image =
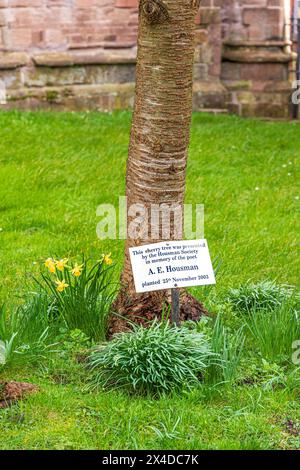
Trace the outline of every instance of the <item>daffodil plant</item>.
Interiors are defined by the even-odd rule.
[[[36,281],[48,292],[54,296],[58,309],[59,313],[66,325],[70,330],[79,329],[92,339],[101,340],[105,339],[107,320],[111,307],[112,301],[117,290],[116,285],[112,280],[113,266],[113,261],[110,253],[101,255],[101,259],[92,265],[88,260],[83,259],[81,263],[76,262],[74,263],[67,258],[58,259],[52,258],[45,259],[42,275],[42,282]]]

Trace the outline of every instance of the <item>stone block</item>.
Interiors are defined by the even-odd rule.
[[[66,66],[70,66],[74,64],[73,55],[68,52],[44,52],[46,53],[37,54],[33,56],[33,60],[36,65],[42,66],[53,67]]]
[[[86,68],[77,66],[75,67],[43,67],[29,68],[24,71],[24,80],[25,86],[32,87],[61,86],[71,85],[78,84],[82,84],[86,83]]]
[[[200,24],[206,25],[210,25],[216,23],[221,23],[220,10],[219,8],[209,8],[203,7],[201,8],[200,9]]]
[[[22,88],[22,76],[21,71],[18,67],[18,69],[8,70],[1,70],[0,73],[0,80],[5,83],[6,90]]]
[[[240,81],[241,79],[240,64],[226,61],[222,61],[221,74],[221,79],[225,81],[228,80],[233,81],[231,80],[236,80]]]
[[[280,62],[282,63],[289,62],[293,59],[291,53],[285,52],[282,48],[270,47],[243,46],[239,47],[225,46],[223,49],[222,55],[223,59],[233,62],[260,63],[264,62],[267,63],[275,63]]]
[[[224,86],[218,81],[213,82],[211,81],[200,81],[195,83],[193,89],[193,110],[208,109],[224,109],[225,104],[228,100],[228,92]]]
[[[262,64],[256,63],[239,63],[240,71],[240,78],[243,80],[258,80],[256,81],[265,80],[272,80],[276,81],[277,80],[281,81],[287,79],[287,68],[285,64],[277,63],[266,63]]]
[[[206,64],[199,64],[199,63],[194,65],[194,79],[195,81],[199,81],[208,80],[208,68]]]
[[[10,69],[14,69],[25,65],[29,62],[29,55],[25,53],[17,53],[11,52],[13,53],[7,53],[1,54],[0,52],[0,70]]]
[[[131,83],[135,81],[135,69],[134,65],[109,65],[89,66],[85,68],[85,84],[108,84],[112,83],[117,84]]]
[[[243,22],[248,28],[248,34],[249,39],[280,39],[282,36],[282,21],[281,17],[282,11],[278,8],[264,8],[258,7],[254,8],[250,7],[249,8],[245,7],[243,10]]]

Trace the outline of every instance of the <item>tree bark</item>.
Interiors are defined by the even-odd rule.
[[[132,228],[126,243],[124,270],[121,277],[122,287],[115,304],[115,310],[122,316],[129,317],[131,321],[144,321],[160,315],[164,303],[170,303],[170,291],[160,291],[136,295],[134,286],[129,253],[129,247],[162,241],[162,228],[160,219],[159,230],[155,238],[151,237],[151,204],[165,204],[175,207],[183,213],[185,190],[186,170],[192,108],[195,18],[199,8],[200,0],[140,0],[139,13],[139,26],[135,102],[127,167],[126,185],[128,208],[134,204],[146,208],[146,212],[141,209],[139,220],[135,219],[136,215],[130,214],[128,218],[128,228]],[[197,319],[205,311],[202,305],[184,291],[181,296],[181,319]],[[123,330],[126,324],[116,317],[111,318],[111,332]],[[181,216],[181,227],[175,229],[174,219],[171,224],[170,239],[179,239],[178,232],[182,232],[183,218]]]

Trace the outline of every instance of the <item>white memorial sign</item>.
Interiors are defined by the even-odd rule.
[[[172,241],[133,247],[129,249],[134,279],[136,291],[139,293],[167,289],[215,284],[215,278],[208,247],[206,239],[201,240],[183,241]]]

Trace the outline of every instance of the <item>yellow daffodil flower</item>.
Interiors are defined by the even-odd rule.
[[[49,269],[50,273],[55,273],[56,269],[55,267],[55,263],[53,259],[52,258],[48,258],[45,262],[45,267]]]
[[[49,268],[54,262],[55,261],[51,258],[48,258],[45,262],[44,264],[46,268]]]
[[[55,273],[56,271],[55,264],[53,263],[51,264],[50,264],[48,268],[50,272],[51,273]]]
[[[62,292],[68,287],[70,286],[64,281],[66,280],[59,281],[61,280],[56,280],[58,281],[55,281],[57,285],[56,291],[57,290],[58,292]]]
[[[112,261],[111,257],[111,253],[110,253],[106,255],[103,254],[102,257],[102,261],[107,265],[111,265],[113,261]]]
[[[66,258],[56,261],[56,267],[59,271],[63,271],[64,269],[67,265],[68,260],[69,259]]]
[[[76,263],[74,267],[71,272],[72,272],[72,274],[76,277],[80,277],[81,273],[82,275],[82,270],[84,265],[83,264],[79,266],[77,263]]]

